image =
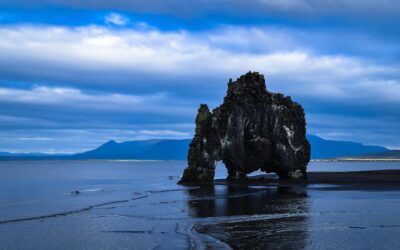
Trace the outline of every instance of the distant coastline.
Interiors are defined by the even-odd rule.
[[[400,162],[400,158],[336,158],[332,159],[314,159],[310,161],[314,162]]]
[[[87,162],[85,161],[94,162],[150,162],[186,162],[186,160],[182,159],[171,160],[145,159],[146,160],[138,159],[67,159],[49,158],[45,159],[39,158],[26,158],[16,157],[18,158],[12,157],[13,158],[5,157],[0,157],[0,161],[73,161],[82,162],[80,161]],[[331,159],[313,159],[309,162],[400,162],[400,158],[335,158]]]

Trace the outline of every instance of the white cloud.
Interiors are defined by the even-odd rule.
[[[163,138],[166,136],[173,136],[185,138],[189,138],[190,134],[186,132],[182,132],[170,130],[140,130],[139,133],[146,136],[159,136]]]
[[[93,26],[76,28],[54,27],[40,27],[18,26],[0,28],[0,52],[3,56],[0,60],[2,71],[13,72],[19,76],[30,73],[30,69],[34,69],[35,75],[41,74],[37,77],[56,77],[51,67],[56,67],[61,73],[73,70],[90,74],[94,72],[104,79],[113,79],[122,72],[132,76],[138,73],[146,74],[178,76],[183,75],[189,76],[212,75],[224,76],[224,78],[233,77],[250,70],[260,71],[273,78],[286,80],[288,82],[298,82],[303,85],[295,90],[304,91],[321,89],[322,94],[327,90],[341,86],[334,92],[341,93],[340,88],[361,80],[373,80],[381,76],[399,74],[396,65],[378,65],[360,58],[341,55],[325,55],[315,54],[311,48],[286,32],[258,29],[236,29],[242,38],[233,37],[230,41],[227,37],[231,37],[235,30],[231,27],[206,33],[190,33],[185,31],[165,32],[154,30],[111,30],[106,28]],[[253,52],[252,48],[268,48]],[[313,91],[308,94],[317,94],[320,92]],[[295,86],[284,86],[291,89]],[[15,67],[19,64],[25,67]]]
[[[89,117],[91,112],[105,112],[104,117],[97,115],[95,119],[111,117],[108,126],[132,126],[132,121],[124,116],[114,123],[114,113],[126,113],[130,119],[141,110],[150,114],[184,116],[186,120],[178,122],[192,122],[198,102],[193,102],[183,94],[177,97],[157,92],[161,85],[170,80],[170,92],[179,91],[186,94],[193,86],[201,90],[196,94],[206,102],[216,87],[225,88],[225,83],[215,79],[233,78],[249,70],[255,70],[266,74],[269,89],[294,96],[295,100],[302,99],[311,111],[307,115],[313,115],[313,104],[328,114],[332,112],[347,112],[347,108],[356,108],[352,115],[356,116],[366,112],[374,112],[383,116],[394,116],[398,114],[392,107],[400,106],[400,75],[398,64],[376,62],[374,60],[341,54],[322,54],[311,47],[303,36],[284,30],[253,28],[221,27],[215,30],[204,32],[175,31],[171,32],[148,29],[135,30],[129,29],[116,29],[94,26],[72,28],[53,26],[2,26],[0,30],[0,68],[1,78],[7,80],[7,77],[23,77],[34,83],[40,81],[47,82],[28,89],[20,89],[9,87],[0,87],[0,101],[9,106],[16,104],[51,106],[62,107],[64,111],[71,107]],[[123,87],[130,90],[138,84],[152,94],[143,95],[128,93],[117,93],[92,92],[80,90],[83,85],[89,89],[105,89],[97,83],[104,80],[108,89],[118,85],[121,78],[128,83]],[[350,130],[349,128],[329,127],[330,131],[324,130],[318,124],[318,119],[311,118],[308,123],[313,132],[336,136]],[[186,131],[171,130],[172,126],[161,129],[157,127],[150,131],[142,130],[141,136],[168,136],[170,130],[180,136],[186,135]],[[74,118],[74,126],[90,126],[86,117]],[[2,113],[0,119],[11,125],[13,119],[20,119],[8,113]],[[51,124],[51,118],[36,114],[29,118],[21,115],[22,119],[31,119],[42,120]],[[132,80],[139,74],[155,77],[156,81]],[[58,87],[67,78],[73,87]],[[195,80],[207,76],[208,82]],[[384,122],[376,125],[379,129],[385,127]],[[351,119],[348,126],[358,126]],[[104,125],[109,121],[91,122]],[[146,120],[146,119],[139,116],[137,120]],[[371,137],[362,142],[372,141]],[[180,78],[192,80],[179,81]],[[81,119],[87,122],[80,124]],[[79,85],[74,85],[79,79]]]
[[[123,113],[127,113],[146,112],[155,114],[160,113],[164,114],[170,112],[183,115],[192,113],[192,109],[179,106],[170,101],[166,107],[165,102],[170,99],[165,94],[161,93],[145,96],[139,96],[119,94],[94,94],[82,93],[79,89],[41,86],[36,86],[31,89],[20,89],[0,87],[0,102],[6,105],[10,105],[18,103],[23,103],[29,105],[55,106],[59,106],[65,109],[73,108],[87,110],[85,111],[96,110]]]
[[[111,13],[107,15],[106,15],[104,19],[106,24],[110,24],[120,26],[125,26],[129,21],[130,20],[126,17],[120,14],[116,13]]]
[[[299,98],[315,99],[323,102],[331,100],[361,103],[365,101],[379,103],[385,102],[395,104],[400,103],[398,96],[400,74],[398,65],[376,62],[362,58],[340,55],[327,55],[316,53],[308,44],[303,35],[286,30],[254,28],[247,29],[229,26],[205,32],[201,32],[145,30],[136,30],[128,29],[116,30],[95,26],[72,28],[53,26],[5,26],[0,29],[0,71],[5,72],[2,76],[12,75],[46,81],[46,86],[36,87],[30,90],[0,89],[1,98],[10,100],[21,101],[38,103],[63,101],[72,105],[79,102],[82,107],[96,107],[98,102],[110,104],[97,106],[112,109],[136,106],[143,103],[153,103],[158,94],[144,99],[140,96],[113,94],[100,95],[83,93],[74,88],[61,88],[49,85],[52,82],[80,82],[79,88],[84,84],[93,89],[101,82],[118,87],[120,80],[127,82],[124,87],[133,89],[139,85],[153,92],[170,79],[171,92],[177,91],[186,92],[200,83],[196,81],[179,81],[179,78],[188,79],[195,79],[206,76],[210,79],[222,79],[233,78],[249,70],[258,71],[266,74],[268,88]],[[201,82],[202,91],[215,89],[216,82],[208,80]],[[137,80],[137,75],[154,76],[156,80],[150,82]],[[219,86],[225,86],[222,81]],[[192,104],[193,109],[198,104]],[[160,107],[161,111],[167,109]]]

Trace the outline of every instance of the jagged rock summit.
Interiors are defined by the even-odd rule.
[[[206,104],[201,104],[196,119],[195,135],[190,145],[187,159],[189,165],[184,171],[180,183],[213,182],[216,162],[222,160],[228,171],[228,180],[241,180],[246,179],[246,174],[259,170],[267,172],[275,172],[280,178],[291,179],[306,179],[306,166],[310,159],[310,145],[306,138],[306,126],[304,110],[298,103],[292,101],[290,97],[286,97],[281,94],[267,91],[264,76],[256,72],[249,72],[235,81],[229,80],[227,93],[222,104],[211,112]]]

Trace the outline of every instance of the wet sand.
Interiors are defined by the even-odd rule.
[[[309,172],[308,177],[307,183],[330,183],[343,184],[360,183],[369,184],[367,183],[376,184],[400,184],[400,170],[379,170],[375,171],[363,171],[341,172]]]
[[[270,174],[266,174],[249,177],[247,181],[233,182],[228,183],[225,179],[219,179],[215,180],[215,185],[272,185],[283,185],[287,186],[296,185],[319,184],[328,184],[343,185],[348,187],[353,186],[362,186],[372,188],[380,188],[387,187],[400,188],[400,170],[376,170],[372,171],[361,171],[339,172],[308,172],[308,176],[307,180],[281,180]]]
[[[234,249],[242,249],[246,248],[257,249],[301,249],[317,247],[317,242],[310,242],[310,234],[319,234],[312,231],[323,232],[333,231],[326,235],[335,235],[348,230],[348,234],[361,235],[363,239],[365,232],[382,229],[383,231],[388,225],[368,225],[348,224],[347,221],[352,221],[353,216],[363,217],[362,213],[349,214],[353,212],[346,210],[332,213],[328,212],[311,212],[305,205],[305,200],[314,200],[308,195],[316,190],[329,201],[329,196],[341,197],[354,192],[367,192],[372,195],[367,199],[373,203],[375,199],[379,199],[380,195],[389,192],[396,192],[400,190],[400,170],[380,170],[374,171],[334,172],[308,172],[308,179],[299,181],[280,180],[271,175],[260,175],[251,177],[245,182],[228,182],[223,179],[216,180],[215,185],[234,187],[277,187],[279,199],[269,197],[264,201],[268,209],[264,216],[232,221],[220,221],[216,223],[204,224],[198,224],[193,227],[195,231],[215,238],[225,243]],[[331,221],[331,217],[338,221],[336,213],[343,217],[338,220],[343,220],[343,226],[332,227],[331,222],[327,225],[322,224],[317,227],[310,225],[310,220],[327,216]],[[366,246],[362,246],[358,242],[354,247],[358,249],[365,247],[370,247],[372,243],[365,239]],[[336,245],[320,245],[326,248],[335,249]],[[288,211],[280,210],[283,204]],[[338,244],[344,247],[351,247],[351,245]],[[396,224],[389,227],[400,227]],[[376,212],[381,210],[378,205]],[[371,209],[367,205],[365,209]]]

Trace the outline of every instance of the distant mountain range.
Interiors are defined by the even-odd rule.
[[[118,143],[112,140],[102,145],[96,149],[74,155],[73,157],[79,159],[128,159],[151,160],[184,160],[186,157],[191,139],[174,140],[162,139],[160,140],[129,141],[127,142]]]
[[[25,154],[17,154],[0,152],[0,160],[76,160],[99,159],[123,159],[150,160],[186,160],[188,149],[191,139],[174,140],[170,139],[152,139],[154,140],[130,141],[118,143],[112,140],[107,142],[95,149],[88,151],[71,155],[48,155],[39,153]],[[400,159],[400,151],[391,151],[383,147],[377,146],[367,146],[360,143],[341,141],[326,140],[314,135],[308,135],[307,137],[311,145],[311,159],[320,159],[344,157],[349,157],[367,155],[376,155],[387,154],[393,157],[397,154]]]
[[[387,148],[378,146],[372,146],[364,145],[360,143],[345,141],[339,141],[329,140],[323,139],[317,136],[311,135],[307,135],[307,138],[311,145],[311,159],[319,159],[332,158],[345,157],[358,156],[389,151]]]

